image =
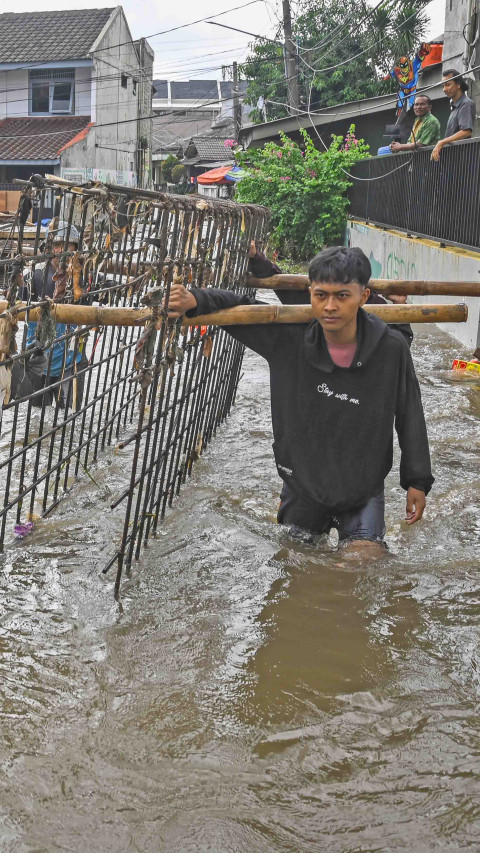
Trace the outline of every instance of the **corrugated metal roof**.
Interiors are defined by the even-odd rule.
[[[0,63],[46,62],[86,58],[90,49],[114,10],[113,8],[59,11],[18,13],[0,13]]]
[[[58,160],[60,150],[82,130],[90,123],[90,116],[69,116],[67,117],[17,117],[7,118],[0,122],[0,160]]]

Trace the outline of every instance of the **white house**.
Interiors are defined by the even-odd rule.
[[[111,8],[0,14],[0,189],[11,186],[14,178],[27,178],[34,172],[42,174],[52,173],[78,181],[94,179],[126,185],[150,186],[151,165],[151,115],[153,51],[145,40],[133,41],[122,7]]]

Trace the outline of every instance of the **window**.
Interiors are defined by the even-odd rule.
[[[51,69],[47,70],[34,70],[30,72],[30,114],[38,115],[72,114],[74,110],[74,91],[75,73],[74,69]]]
[[[127,89],[128,81],[128,76],[125,74],[121,74],[121,84],[122,88]]]

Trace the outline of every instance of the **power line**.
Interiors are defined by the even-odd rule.
[[[326,68],[316,68],[310,65],[300,55],[299,58],[302,63],[316,74],[334,70],[340,67],[348,64],[370,50],[376,45],[371,43],[371,45],[352,57],[342,62]],[[390,4],[391,0],[381,0],[365,17],[358,22],[355,26],[360,26],[367,21],[376,10],[386,2]],[[407,18],[404,23],[421,13],[434,0],[430,0]],[[268,89],[279,85],[285,85],[285,80],[281,79],[266,85]],[[326,52],[327,53],[336,48],[350,35],[348,33],[344,38],[329,48]],[[253,64],[261,60],[253,58],[249,59],[248,57],[244,65]],[[287,104],[277,102],[267,99],[268,103],[277,104],[289,109]],[[327,36],[323,41],[319,43],[321,45],[326,44],[331,37]],[[315,49],[316,48],[304,48],[304,52]],[[300,77],[301,73],[300,70],[295,76],[296,78]]]
[[[264,3],[266,0],[250,0],[246,3],[210,16],[203,17],[185,24],[176,26],[163,31],[142,37],[146,40],[195,25],[247,7],[260,2]],[[118,43],[94,50],[89,52],[89,56],[99,53],[116,48],[126,46],[133,46],[136,51],[136,44],[140,39],[131,39],[124,42]],[[15,67],[11,69],[5,69],[6,73],[20,70],[41,68],[42,66],[51,64],[51,59],[44,62],[30,62],[23,64],[15,64]],[[100,61],[107,61],[101,58]]]
[[[203,22],[212,20],[214,18],[222,16],[231,12],[239,10],[260,2],[265,2],[265,0],[249,0],[249,2],[209,16],[203,17],[194,21],[189,22],[189,23],[170,28],[144,37],[146,39],[150,39],[198,24]],[[132,43],[133,40],[114,45],[110,45],[108,49],[115,47],[120,47]],[[105,48],[101,48],[96,51],[90,51],[91,54],[95,53],[104,49]]]
[[[336,106],[340,107],[345,105],[345,101],[341,103],[309,111],[300,109],[298,111],[299,114],[314,116],[320,116],[329,110],[333,110]],[[439,82],[418,88],[414,95],[420,95],[444,84],[440,80]],[[383,102],[382,107],[395,105],[398,99],[398,94],[395,94],[391,100]],[[377,102],[370,107],[360,110],[360,113],[363,113],[374,110],[378,111],[379,107]],[[267,102],[275,104],[287,108],[288,105],[284,102],[279,102],[268,99]],[[336,111],[335,117],[343,115],[353,117],[351,112],[344,112]],[[378,101],[378,95],[373,97],[362,99],[361,103],[368,101]],[[469,70],[469,73],[480,69],[480,64]]]
[[[369,46],[354,56],[350,57],[346,60],[326,68],[316,68],[310,65],[301,57],[298,58],[311,70],[315,73],[325,73],[323,72],[334,70],[353,61],[376,46],[376,42],[372,42]],[[434,0],[429,0],[429,2],[406,18],[403,22],[404,23],[418,16]],[[338,47],[341,42],[338,42],[334,47]],[[348,39],[348,35],[344,37]]]
[[[116,126],[138,121],[138,117],[127,119],[99,124],[92,124],[92,129],[97,129],[105,127]],[[233,100],[229,97],[227,98],[216,98],[213,100],[203,102],[197,101],[193,105],[189,105],[187,109],[193,109],[197,106],[207,106],[216,104],[220,102]],[[31,134],[0,135],[0,141],[4,139],[14,139],[31,138]],[[58,130],[56,131],[50,131],[43,133],[36,133],[34,137],[56,136],[65,131]],[[156,118],[158,114],[152,112],[150,115],[142,116],[140,120],[147,120]],[[174,115],[176,111],[172,110],[171,114]],[[25,118],[32,118],[30,116]],[[43,118],[49,118],[47,116]]]
[[[338,42],[334,45],[326,50],[327,53],[336,48],[351,34],[351,30],[356,27],[357,28],[361,26],[382,6],[386,3],[387,6],[396,0],[380,0],[380,2],[367,13],[367,15],[362,18],[357,22],[350,26],[349,32]],[[323,47],[331,42],[333,38],[333,33],[322,40],[316,45],[311,48],[305,48],[305,52],[309,50],[315,50],[320,47]],[[346,24],[342,24],[340,28],[342,29]],[[433,2],[433,0],[428,1]]]

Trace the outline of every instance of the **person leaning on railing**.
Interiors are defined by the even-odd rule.
[[[441,129],[439,120],[432,113],[432,103],[430,97],[424,94],[420,94],[415,97],[413,109],[416,117],[411,133],[406,143],[400,143],[394,140],[390,145],[390,150],[394,153],[413,150],[432,145],[436,145],[440,138]]]
[[[450,69],[443,72],[443,92],[450,98],[451,112],[447,123],[445,138],[438,141],[431,155],[431,159],[439,161],[442,148],[447,144],[470,138],[472,134],[476,116],[475,104],[466,94],[468,87],[467,83],[460,73],[454,69]]]

